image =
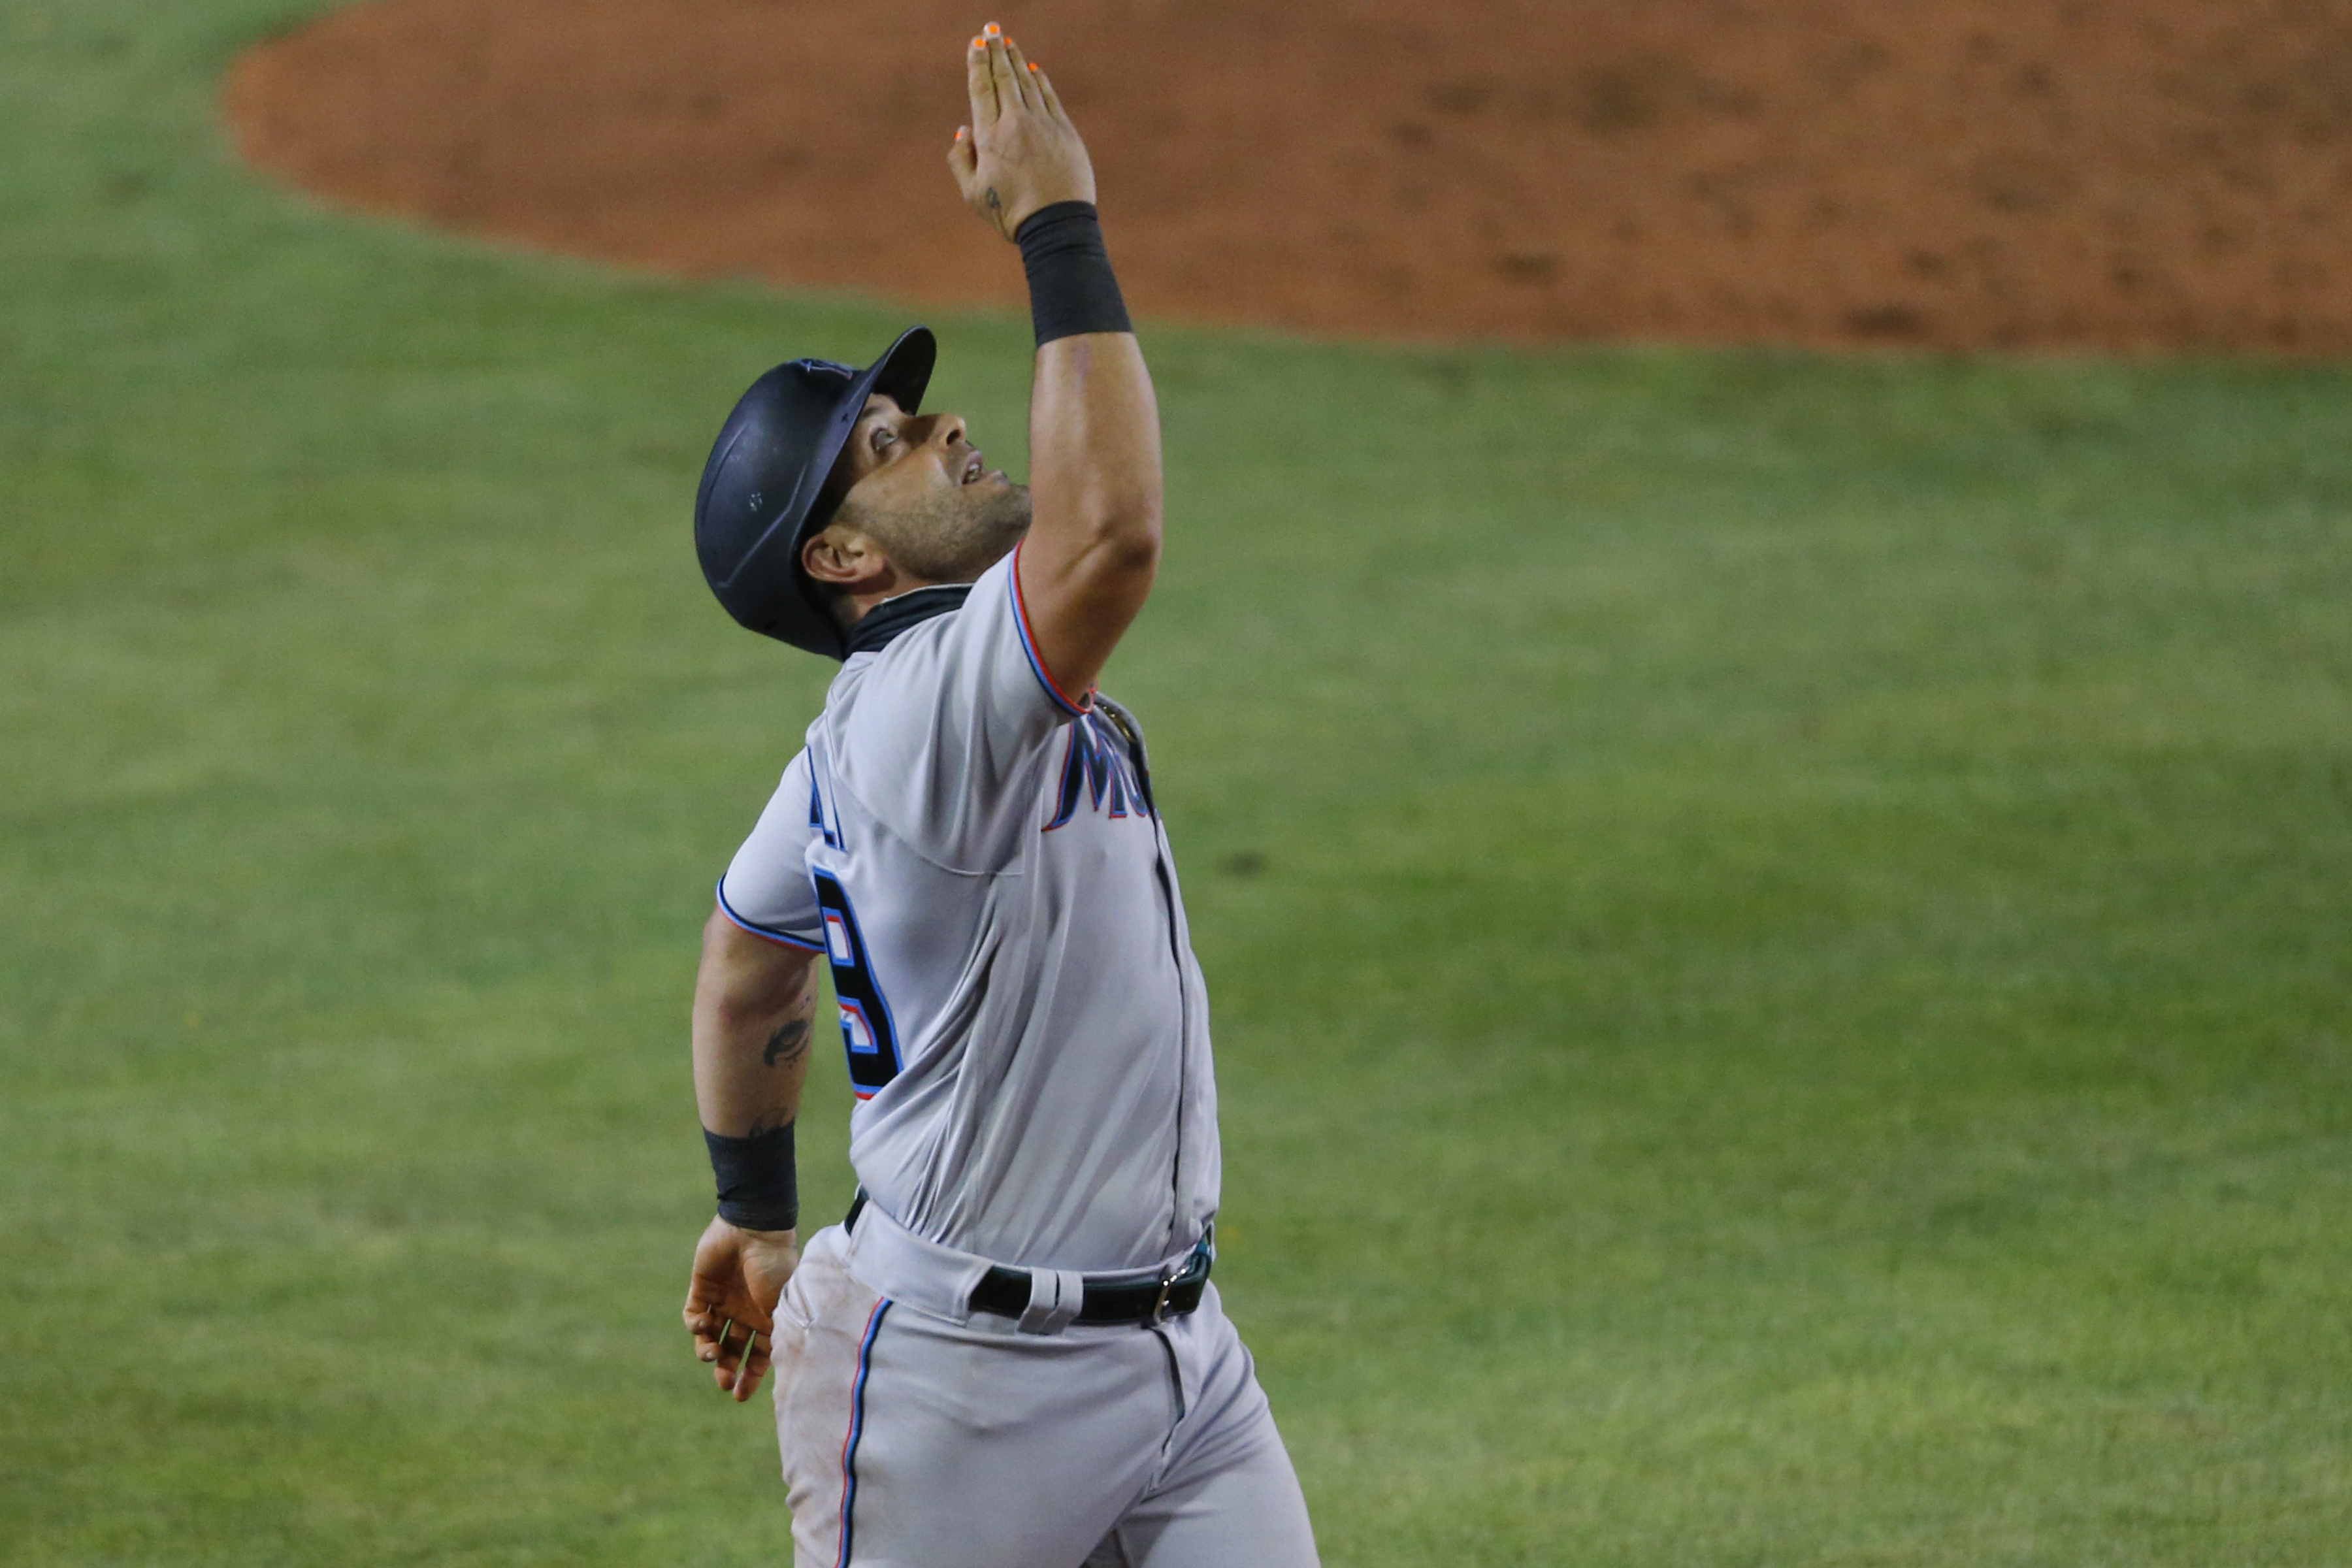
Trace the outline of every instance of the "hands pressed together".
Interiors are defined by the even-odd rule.
[[[950,169],[967,203],[1008,241],[1030,215],[1057,202],[1096,199],[1095,177],[1086,148],[1044,70],[1025,58],[1017,45],[992,22],[968,46],[966,65],[971,119],[957,131],[948,157]]]

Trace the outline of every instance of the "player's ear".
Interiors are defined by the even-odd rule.
[[[801,563],[807,574],[817,583],[855,593],[888,573],[889,563],[871,537],[854,526],[835,520],[809,539],[803,547]]]

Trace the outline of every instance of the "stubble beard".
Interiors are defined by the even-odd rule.
[[[1025,486],[1008,484],[1004,486],[964,486],[930,497],[920,505],[882,512],[861,508],[853,518],[847,501],[841,508],[845,519],[877,540],[896,565],[914,576],[931,583],[968,583],[975,580],[1015,546],[1029,529],[1033,516],[1030,493]]]

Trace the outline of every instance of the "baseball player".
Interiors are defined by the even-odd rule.
[[[1161,476],[1154,394],[1100,237],[1089,158],[1049,81],[992,23],[967,52],[971,122],[956,132],[950,165],[969,205],[1023,252],[1036,331],[1030,489],[989,468],[961,417],[919,411],[936,346],[917,326],[867,368],[798,360],[756,382],[721,429],[698,497],[697,551],[722,604],[750,627],[844,661],[801,751],[719,883],[693,1003],[695,1087],[720,1202],[696,1250],[684,1321],[721,1389],[747,1399],[770,1367],[798,1564],[916,1568],[1303,1568],[1318,1561],[1301,1492],[1245,1352],[1209,1279],[1221,1170],[1206,1003],[1140,728],[1094,680],[1150,590],[1160,542]],[[850,1154],[861,1188],[848,1216],[799,1249],[792,1133],[808,1057],[816,958],[829,963],[855,1097]]]

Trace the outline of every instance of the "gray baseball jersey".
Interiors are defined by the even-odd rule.
[[[1205,991],[1192,951],[1169,840],[1154,806],[1140,730],[1112,702],[1057,690],[1031,638],[1018,585],[1017,550],[964,590],[927,588],[873,613],[898,627],[883,647],[851,653],[769,805],[719,885],[722,910],[744,929],[828,956],[853,1083],[851,1163],[873,1202],[916,1236],[1014,1267],[1099,1271],[1145,1268],[1185,1254],[1215,1213],[1220,1163]]]

